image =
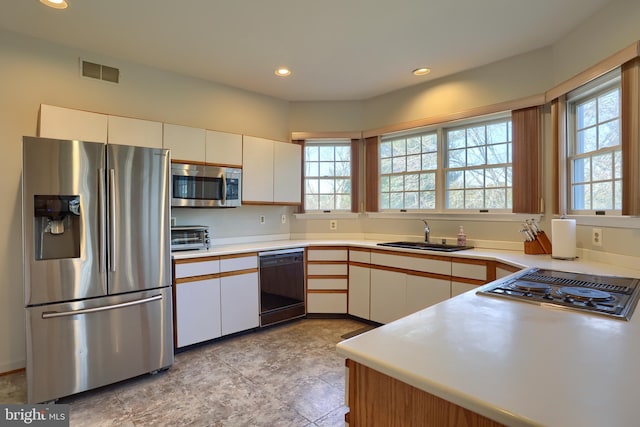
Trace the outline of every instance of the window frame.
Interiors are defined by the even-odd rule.
[[[415,129],[381,135],[380,143],[391,141],[396,138],[408,139],[413,136],[435,135],[437,139],[436,143],[437,149],[436,153],[437,159],[436,170],[424,170],[435,173],[435,205],[434,209],[414,208],[387,208],[382,206],[383,178],[394,174],[382,174],[382,160],[381,145],[378,149],[378,166],[380,170],[378,177],[378,212],[382,214],[407,213],[421,213],[433,215],[442,214],[485,214],[489,212],[497,214],[512,214],[512,196],[510,197],[511,203],[510,207],[503,209],[490,208],[455,209],[446,207],[446,170],[452,168],[445,168],[446,163],[447,143],[445,137],[447,130],[477,126],[486,126],[494,123],[509,122],[509,135],[511,140],[506,142],[510,147],[507,156],[510,161],[496,166],[508,165],[513,175],[513,135],[511,111],[502,111],[497,113],[467,118],[462,120],[442,122],[433,125]],[[512,191],[512,177],[506,177],[508,187]],[[421,173],[422,171],[400,172],[397,174]],[[484,168],[494,165],[485,164],[478,166]]]
[[[359,160],[353,158],[354,154],[352,147],[352,140],[348,138],[309,138],[304,140],[303,159],[302,193],[303,203],[303,212],[313,215],[327,213],[331,213],[342,214],[351,213],[353,208],[354,184],[357,185],[357,179],[354,179],[354,163]],[[334,191],[325,193],[318,192],[317,195],[331,195],[333,198],[333,209],[322,209],[318,203],[318,209],[310,209],[307,203],[307,196],[314,193],[307,193],[307,179],[318,179],[318,190],[320,190],[320,182],[323,178],[335,180],[340,179],[348,180],[350,189],[348,193],[337,193],[334,186]],[[335,165],[338,161],[335,156],[335,147],[345,147],[349,153],[349,175],[335,175]],[[309,161],[307,158],[307,147],[321,147],[323,146],[332,146],[334,149],[334,155],[332,160],[322,161],[319,156],[317,161]],[[349,203],[347,208],[340,209],[336,208],[336,195],[349,195]],[[333,163],[334,167],[334,175],[320,175],[320,163]],[[308,167],[307,162],[318,162],[318,176],[309,177],[307,174]]]
[[[603,75],[568,93],[565,100],[566,127],[567,131],[563,158],[564,170],[565,199],[563,203],[566,213],[570,215],[589,216],[601,215],[612,216],[622,216],[622,189],[623,175],[622,168],[620,164],[620,176],[616,177],[615,171],[616,167],[615,162],[616,153],[619,153],[620,163],[624,161],[624,156],[622,152],[622,96],[621,71],[619,67]],[[598,127],[603,124],[614,120],[618,120],[618,145],[605,147],[582,153],[577,153],[578,138],[577,119],[577,107],[591,101],[596,101],[614,89],[618,90],[618,114],[616,118],[602,121],[597,119],[598,109],[596,104],[596,119],[594,124],[580,129],[594,128],[598,133]],[[591,158],[605,154],[610,154],[614,157],[611,172],[611,179],[603,180],[594,180],[592,175],[593,167],[590,168],[590,179],[581,182],[591,185],[601,182],[612,182],[612,187],[613,209],[594,209],[592,196],[590,209],[574,209],[574,160],[584,158]],[[619,198],[620,209],[615,209],[616,193],[616,182],[620,185]],[[598,138],[596,134],[596,145]]]

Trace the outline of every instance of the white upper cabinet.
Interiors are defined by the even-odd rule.
[[[296,204],[301,202],[301,158],[302,160],[301,146],[297,144],[276,142],[274,144],[274,202],[281,203],[289,203]]]
[[[203,129],[164,123],[163,147],[167,149],[171,150],[171,156],[172,160],[188,161],[193,162],[205,162],[205,151],[206,131]]]
[[[242,158],[243,154],[242,147],[242,135],[208,130],[206,132],[206,148],[205,150],[206,162],[229,167],[242,167]]]
[[[247,136],[243,137],[243,202],[297,204],[301,202],[301,149],[300,145]]]
[[[274,174],[273,151],[274,153],[274,142],[266,139],[247,136],[243,136],[243,169],[242,202],[273,202]]]
[[[107,138],[108,120],[106,115],[84,111],[42,104],[40,109],[39,132],[39,137],[107,143]]]
[[[135,146],[153,148],[163,148],[163,123],[117,116],[108,116],[108,143],[113,144]]]

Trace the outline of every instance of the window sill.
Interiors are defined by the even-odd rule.
[[[481,221],[504,222],[523,222],[528,219],[533,219],[540,220],[543,214],[525,214],[503,213],[483,213],[477,212],[473,213],[463,212],[448,212],[444,213],[440,212],[367,212],[364,216],[374,219],[406,219],[410,220],[421,219],[446,220],[458,221],[463,220],[471,220],[475,222]]]
[[[576,219],[576,225],[583,226],[600,226],[614,228],[627,228],[640,229],[640,217],[637,217],[614,215],[609,216],[605,215],[567,215],[566,218],[572,219]],[[559,218],[559,216],[554,216],[554,218]]]
[[[359,219],[361,215],[360,213],[346,212],[320,212],[316,213],[295,213],[294,216],[297,219],[314,220],[337,219]]]

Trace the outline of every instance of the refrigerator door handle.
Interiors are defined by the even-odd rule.
[[[60,312],[42,312],[42,319],[46,319],[64,317],[77,315],[84,314],[94,313],[104,311],[139,305],[163,299],[163,295],[159,294],[154,296],[138,300],[131,301],[112,305],[90,308],[70,311]]]
[[[115,272],[117,268],[116,257],[116,207],[115,184],[115,169],[109,169],[109,203],[110,207],[109,214],[109,253],[110,271]]]
[[[99,219],[99,260],[99,272],[103,274],[106,270],[106,254],[107,250],[106,245],[106,218],[105,195],[105,184],[104,179],[105,177],[104,172],[105,172],[104,168],[99,168],[98,191]]]

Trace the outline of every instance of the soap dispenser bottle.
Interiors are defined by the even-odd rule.
[[[459,226],[459,230],[457,236],[457,245],[460,246],[466,246],[466,236],[464,232],[463,226]]]

